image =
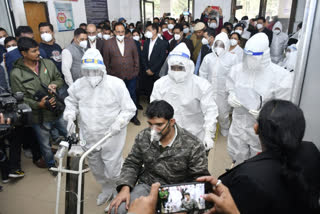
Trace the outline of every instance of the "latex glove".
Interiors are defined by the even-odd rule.
[[[237,108],[241,107],[242,106],[240,102],[235,96],[234,94],[230,94],[228,98],[228,102],[232,107]]]
[[[207,133],[207,135],[206,133],[203,141],[206,151],[207,151],[213,148],[214,144],[214,142],[213,138],[210,133]]]
[[[258,118],[260,111],[256,110],[249,110],[249,113],[254,116],[255,119],[259,119]]]
[[[111,126],[110,131],[112,135],[113,136],[114,136],[120,133],[121,129],[121,123],[120,123],[116,121],[117,122],[114,122]]]
[[[74,134],[76,130],[76,126],[74,122],[70,117],[67,121],[68,121],[67,126],[67,130],[69,135],[73,134],[73,132]]]

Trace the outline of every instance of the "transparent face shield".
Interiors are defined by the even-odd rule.
[[[217,54],[215,55],[220,56],[224,53],[225,50],[225,46],[224,43],[220,40],[218,40],[214,43],[213,47],[213,51]]]
[[[82,76],[87,77],[102,77],[103,75],[103,71],[100,69],[92,69],[82,68],[81,71]]]
[[[264,52],[255,52],[244,49],[244,64],[248,69],[253,70],[261,69],[261,63]]]
[[[168,60],[169,71],[168,72],[169,77],[170,77],[176,82],[184,82],[186,79],[188,75],[186,71],[186,66],[188,63],[188,59],[184,57],[178,56],[170,56]]]

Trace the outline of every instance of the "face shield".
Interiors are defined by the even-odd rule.
[[[218,57],[223,55],[223,54],[225,51],[225,47],[224,43],[220,40],[219,40],[215,41],[215,42],[213,46],[213,50],[216,54]]]
[[[99,85],[103,78],[103,76],[105,72],[105,67],[102,61],[100,60],[88,59],[84,59],[83,61],[82,59],[81,73],[84,78],[89,82],[92,87],[95,87]]]
[[[260,70],[262,68],[261,63],[264,52],[255,52],[244,49],[244,65],[250,70]]]
[[[171,55],[170,57],[169,55],[168,64],[169,68],[168,73],[169,77],[178,83],[184,82],[187,78],[188,74],[186,68],[186,67],[188,64],[189,59],[185,57],[181,56]]]

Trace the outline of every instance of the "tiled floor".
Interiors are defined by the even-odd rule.
[[[33,165],[32,160],[24,158],[22,154],[22,166],[26,176],[24,178],[8,184],[1,184],[4,188],[3,192],[0,193],[0,214],[48,214],[55,213],[56,197],[56,179],[50,175],[46,169],[39,169]],[[210,152],[209,157],[209,170],[212,175],[217,176],[221,174],[232,164],[226,150],[226,138],[219,135],[216,145],[215,150]],[[96,198],[100,191],[100,186],[95,181],[90,171],[85,176],[84,214],[104,213],[105,204],[99,207],[96,206]],[[139,118],[141,122],[141,126],[134,126],[131,122],[128,127],[126,145],[123,152],[123,157],[126,157],[133,145],[134,139],[138,132],[147,127],[146,117],[143,116],[143,111],[139,111]],[[63,175],[62,191],[60,201],[60,214],[64,213],[64,199],[65,175]]]

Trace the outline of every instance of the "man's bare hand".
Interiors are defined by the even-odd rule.
[[[155,74],[149,69],[147,70],[146,71],[146,72],[149,76],[153,76]]]
[[[141,214],[139,213],[147,214],[154,214],[155,212],[156,205],[158,198],[158,193],[160,185],[160,183],[156,183],[151,186],[150,194],[147,197],[143,196],[140,197],[132,202],[132,204],[131,204],[128,212],[131,213]]]
[[[219,7],[219,11],[218,11],[220,16],[223,16],[222,9],[223,8]]]
[[[130,197],[130,187],[126,186],[123,186],[121,189],[121,190],[116,197],[111,203],[109,207],[109,209],[108,214],[110,214],[113,208],[115,209],[115,212],[113,213],[117,214],[118,208],[121,204],[121,203],[125,202],[126,203],[126,207],[127,211],[129,209]]]
[[[56,93],[57,85],[55,84],[51,84],[47,87],[50,89],[54,92]]]
[[[4,116],[1,112],[0,115],[0,124],[10,124],[11,122],[10,118],[8,118],[5,120]]]

